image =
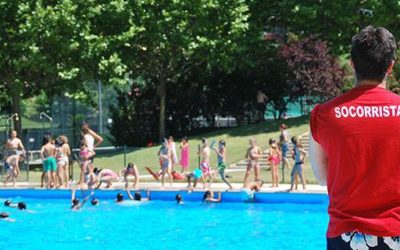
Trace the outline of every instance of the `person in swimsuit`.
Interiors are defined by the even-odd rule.
[[[75,211],[80,210],[89,199],[94,195],[94,191],[91,191],[90,195],[89,195],[84,198],[83,197],[82,203],[78,198],[77,199],[75,195],[76,191],[75,188],[72,188],[71,191],[71,210]],[[83,195],[83,190],[82,193]]]
[[[289,167],[288,154],[290,150],[289,143],[289,135],[287,130],[288,126],[284,124],[281,124],[280,127],[280,132],[279,143],[281,148],[282,154],[282,168]]]
[[[171,136],[169,136],[168,141],[168,147],[171,152],[171,171],[174,170],[174,165],[178,163],[178,158],[176,148],[176,143],[174,142],[174,138]]]
[[[0,215],[0,219],[6,221],[11,222],[15,222],[15,220],[8,217],[11,216],[6,212],[1,212]]]
[[[177,204],[182,205],[180,204],[184,204],[183,198],[182,198],[181,194],[176,194],[175,199],[177,203]]]
[[[94,171],[94,167],[93,163],[89,163],[88,167],[88,171],[85,176],[85,183],[87,187],[87,188],[92,190],[95,189],[95,186],[98,181],[97,175],[96,175]],[[82,188],[82,185],[81,186]]]
[[[12,208],[17,208],[19,210],[26,210],[27,208],[26,203],[24,202],[13,203],[12,201],[8,200],[7,199],[4,203],[4,206]]]
[[[129,199],[135,201],[150,201],[150,190],[146,190],[147,198],[142,198],[142,197],[139,191],[135,192],[135,193],[133,196],[130,192],[128,188],[127,187],[126,191]],[[116,196],[116,203],[123,203],[124,201],[124,195],[122,193],[118,193]]]
[[[89,150],[85,142],[86,141],[82,141],[80,145],[80,150],[79,154],[80,160],[80,179],[79,184],[82,185],[84,181],[85,175],[88,171],[88,165],[91,163],[90,159],[91,155]]]
[[[249,140],[250,147],[247,150],[245,158],[247,159],[248,163],[245,175],[244,177],[243,186],[246,186],[251,169],[254,168],[255,180],[256,182],[260,182],[260,171],[259,160],[262,156],[262,152],[260,147],[257,144],[256,140],[253,138]]]
[[[112,185],[112,181],[118,181],[119,179],[119,175],[113,171],[109,169],[100,169],[94,168],[94,173],[97,177],[96,176],[97,182],[97,187],[94,189],[96,189],[100,188],[103,183],[105,183],[107,184],[106,188],[110,188]]]
[[[10,135],[10,137],[6,142],[5,146],[6,152],[4,152],[5,155],[14,154],[16,154],[18,150],[22,150],[25,155],[25,151],[24,148],[22,141],[17,137],[17,131],[15,130],[13,130]]]
[[[63,135],[62,135],[57,138],[56,143],[56,149],[57,171],[57,179],[58,183],[57,187],[61,187],[63,184],[66,189],[68,187],[69,175],[69,158],[71,154],[70,146],[69,146],[67,137]]]
[[[185,136],[182,140],[180,147],[181,149],[181,157],[180,164],[182,168],[181,171],[181,173],[188,170],[189,166],[189,147],[188,138],[186,137]]]
[[[213,203],[220,203],[221,201],[221,192],[218,192],[218,194],[217,198],[213,197],[215,196],[213,191],[206,191],[203,196],[202,202]]]
[[[202,138],[202,146],[199,151],[198,154],[199,155],[201,159],[200,163],[200,167],[199,167],[202,172],[202,176],[203,188],[207,187],[206,186],[206,179],[208,176],[208,187],[210,187],[213,181],[214,176],[214,172],[211,170],[210,161],[210,148],[208,145],[208,141],[206,138]]]
[[[295,176],[298,175],[302,183],[303,188],[305,191],[306,187],[306,180],[303,174],[303,168],[304,160],[307,154],[307,152],[303,149],[301,144],[297,137],[292,137],[291,142],[292,140],[293,146],[293,155],[295,162],[294,166],[291,173],[291,186],[289,190],[289,191],[293,191],[294,190],[294,186]]]
[[[263,181],[259,182],[256,182],[247,184],[246,186],[241,189],[241,198],[243,202],[247,203],[251,203],[255,202],[255,192],[257,192],[260,190],[264,183]]]
[[[150,201],[151,197],[150,199],[150,190],[147,190],[146,192],[147,198],[143,198],[140,192],[141,191],[136,191],[132,197],[132,194],[131,194],[129,189],[126,189],[127,194],[130,200],[139,201]]]
[[[170,181],[170,185],[172,188],[173,181],[172,170],[171,172],[172,165],[171,167],[172,159],[172,151],[169,149],[167,140],[164,140],[160,149],[158,153],[159,159],[161,163],[161,180],[162,188],[164,188],[165,178],[165,176],[167,173]]]
[[[19,154],[9,156],[4,163],[5,170],[7,171],[7,174],[3,180],[5,186],[10,179],[14,187],[16,186],[16,181],[19,171],[20,173],[19,166],[19,162],[23,160],[24,159],[24,155],[23,153],[19,153]]]
[[[268,159],[270,163],[271,168],[272,182],[272,187],[278,187],[279,183],[279,174],[278,176],[279,171],[278,170],[280,162],[281,154],[281,153],[277,144],[275,140],[271,138],[269,141],[269,155]]]
[[[226,178],[225,174],[226,164],[226,144],[224,140],[221,140],[220,139],[218,148],[212,147],[213,151],[214,149],[217,154],[218,168],[218,170],[217,170],[220,175],[222,180],[229,186],[229,189],[233,189],[232,185],[230,183]]]
[[[100,146],[103,141],[103,138],[92,130],[89,127],[88,123],[84,122],[82,126],[81,135],[82,139],[85,143],[89,151],[89,157],[88,159],[93,163],[95,155],[96,155],[95,148],[99,146]]]
[[[132,176],[134,177],[133,186],[135,189],[138,184],[140,179],[139,174],[138,168],[135,164],[131,162],[132,163],[128,163],[127,167],[123,169],[119,172],[119,176],[123,177],[124,179],[125,184],[125,188],[128,188],[129,182],[129,177]]]
[[[56,176],[57,167],[55,155],[56,155],[56,150],[55,146],[51,143],[52,139],[50,135],[45,135],[43,139],[43,146],[42,146],[40,155],[43,162],[43,172],[41,178],[41,187],[44,187],[44,181],[46,176],[47,178],[47,183],[46,188],[50,188],[54,187]]]
[[[203,173],[200,168],[196,168],[191,172],[187,174],[186,175],[187,180],[188,184],[187,188],[188,188],[190,192],[193,188],[194,187],[196,187],[198,180],[202,178],[202,175]],[[194,184],[192,188],[191,182],[192,178],[194,180]]]

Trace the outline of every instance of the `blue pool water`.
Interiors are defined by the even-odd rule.
[[[253,204],[235,203],[203,204],[199,202],[190,202],[180,205],[167,201],[154,201],[138,203],[128,201],[124,204],[116,204],[111,200],[102,200],[100,206],[92,207],[88,202],[81,211],[74,212],[70,210],[70,201],[66,199],[24,199],[17,197],[12,201],[24,200],[32,212],[20,211],[10,208],[6,208],[2,205],[5,199],[0,199],[1,211],[5,211],[10,213],[15,222],[0,221],[0,233],[3,237],[0,243],[0,249],[110,249],[198,249],[325,249],[325,235],[328,219],[326,212],[327,204],[293,204],[287,203]]]

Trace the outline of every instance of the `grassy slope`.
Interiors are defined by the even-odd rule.
[[[236,128],[224,129],[194,137],[189,138],[190,152],[190,168],[192,169],[198,166],[197,149],[202,137],[206,137],[210,141],[224,139],[227,144],[227,161],[229,164],[237,162],[244,159],[245,152],[248,146],[248,138],[256,138],[259,144],[265,151],[269,138],[274,138],[278,139],[279,133],[279,126],[282,121],[268,121],[263,123],[250,125]],[[159,148],[159,146],[139,149],[128,149],[126,158],[127,162],[133,162],[139,166],[140,173],[147,174],[143,167],[148,166],[154,169],[159,169],[159,164],[156,154]],[[121,152],[98,156],[95,161],[95,167],[108,168],[115,170],[119,170],[123,167],[124,159],[124,154]],[[289,132],[290,136],[299,135],[309,130],[308,118],[303,117],[288,119],[283,122],[289,126]],[[305,173],[310,183],[315,183],[315,179],[310,169],[308,161],[306,161]],[[230,173],[232,182],[241,182],[244,174],[242,171],[238,173]],[[262,180],[270,181],[270,173],[262,171]],[[211,161],[213,168],[215,168],[217,160],[216,154],[212,154]],[[285,177],[285,182],[289,182],[289,170],[286,170]],[[76,178],[78,169],[75,163],[74,172]],[[30,175],[37,181],[37,174]],[[180,155],[179,142],[177,146],[178,155]]]

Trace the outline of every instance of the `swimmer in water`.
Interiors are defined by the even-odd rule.
[[[203,200],[202,200],[203,202],[212,203],[220,203],[221,201],[221,192],[218,192],[218,197],[216,198],[214,198],[214,192],[212,191],[206,191],[203,196]]]
[[[26,203],[24,202],[13,203],[9,200],[6,200],[4,203],[4,204],[6,207],[17,208],[20,210],[26,210],[27,208]]]
[[[149,201],[150,199],[150,190],[146,190],[147,198],[142,198],[140,191],[136,191],[133,196],[131,194],[129,190],[128,189],[126,190],[128,195],[129,199],[136,201]]]
[[[136,191],[133,196],[127,188],[126,190],[127,194],[129,199],[131,200],[138,201],[149,201],[150,199],[150,190],[147,190],[147,198],[142,198],[142,197],[139,191]],[[118,193],[116,196],[116,203],[122,203],[126,200],[124,200],[124,195],[122,193]]]
[[[184,204],[184,202],[182,196],[180,194],[176,194],[175,199],[178,205],[179,204]]]
[[[76,191],[74,187],[71,191],[72,191],[71,198],[71,209],[74,211],[80,210],[89,199],[94,195],[94,191],[91,192],[90,195],[86,196],[82,201],[82,203],[77,197],[76,199],[75,193]]]
[[[9,214],[5,212],[1,212],[0,215],[0,219],[3,220],[11,222],[13,222],[16,220],[9,218]]]
[[[99,200],[95,198],[94,197],[91,201],[91,203],[94,207],[95,206],[99,205]]]

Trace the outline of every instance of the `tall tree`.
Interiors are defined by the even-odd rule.
[[[132,22],[136,26],[141,28],[129,43],[132,49],[129,62],[133,77],[140,75],[152,80],[156,86],[159,99],[159,139],[165,136],[166,109],[167,89],[174,88],[180,76],[184,75],[192,68],[201,65],[208,65],[208,69],[215,65],[231,69],[234,65],[234,58],[241,49],[240,43],[247,29],[248,8],[243,0],[216,1],[212,0],[186,1],[161,1],[145,0],[135,1],[131,0],[129,5],[132,10]]]

